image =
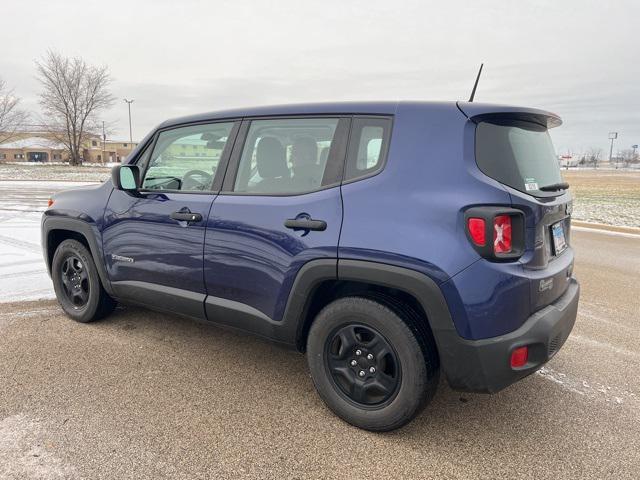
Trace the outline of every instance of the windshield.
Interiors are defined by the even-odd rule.
[[[476,159],[478,166],[483,173],[501,183],[523,192],[536,196],[560,195],[563,191],[549,192],[543,192],[539,188],[562,182],[559,165],[552,142],[546,127],[532,122],[511,122],[502,124],[479,122],[476,131]]]

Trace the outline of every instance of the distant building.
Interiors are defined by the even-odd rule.
[[[577,156],[575,156],[567,154],[568,155],[559,155],[558,158],[558,163],[559,163],[561,167],[577,167],[578,165],[579,160]]]
[[[137,142],[132,143],[128,141],[114,140],[108,140],[104,142],[98,137],[94,137],[86,141],[83,150],[83,158],[84,162],[101,163],[108,163],[123,162],[131,152],[138,144]]]
[[[11,140],[0,144],[0,163],[13,162],[68,162],[69,154],[65,145],[57,141],[49,133],[33,128],[18,132],[12,135]],[[83,162],[92,163],[112,163],[124,161],[133,149],[137,146],[137,142],[114,140],[107,140],[103,142],[101,136],[89,135],[82,145],[82,156]]]
[[[66,157],[66,147],[62,144],[46,138],[34,136],[30,136],[22,138],[16,137],[12,141],[0,144],[0,162],[43,162],[56,161],[61,162]]]

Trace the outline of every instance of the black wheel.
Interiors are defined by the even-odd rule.
[[[79,322],[89,322],[105,317],[114,310],[116,303],[104,290],[100,281],[95,264],[91,255],[87,248],[78,241],[69,239],[62,242],[55,251],[52,264],[52,277],[56,296],[62,308],[69,317]]]
[[[407,323],[408,318],[371,298],[347,297],[332,302],[319,313],[311,327],[307,343],[307,357],[312,377],[319,394],[327,406],[340,417],[349,423],[368,430],[385,431],[396,429],[413,419],[435,394],[438,381],[437,361],[428,359],[435,359],[435,346],[431,338],[417,338]]]

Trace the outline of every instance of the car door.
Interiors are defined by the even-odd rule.
[[[103,237],[103,248],[108,276],[117,297],[195,317],[204,317],[203,301],[206,293],[203,277],[203,247],[206,224],[213,201],[221,183],[223,172],[239,123],[227,120],[226,122],[191,125],[165,129],[156,134],[153,140],[134,161],[141,169],[141,185],[139,191],[133,194],[118,190],[113,191],[105,211]]]
[[[342,220],[342,205],[339,187],[342,175],[350,119],[336,116],[258,119],[245,120],[225,178],[223,188],[214,203],[207,225],[204,254],[205,283],[208,294],[205,307],[209,320],[231,324],[258,318],[268,323],[281,321],[292,284],[301,267],[313,259],[337,260],[337,249]],[[229,310],[240,312],[240,316],[230,314]],[[247,325],[234,325],[243,329]]]

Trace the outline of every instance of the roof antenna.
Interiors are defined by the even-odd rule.
[[[468,101],[471,102],[473,102],[475,95],[477,87],[480,77],[483,67],[483,63],[481,63],[473,88],[471,95]]]

